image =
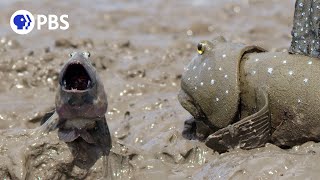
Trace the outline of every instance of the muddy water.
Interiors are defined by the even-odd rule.
[[[21,129],[38,127],[40,119],[45,112],[53,108],[57,78],[62,63],[68,59],[68,52],[87,50],[91,52],[93,62],[103,80],[109,101],[107,119],[115,148],[109,160],[114,164],[111,168],[115,177],[139,179],[215,179],[222,178],[245,179],[249,178],[257,179],[298,178],[319,177],[319,169],[316,165],[319,160],[320,146],[316,143],[308,143],[289,150],[283,150],[271,145],[264,148],[248,151],[236,150],[220,155],[207,148],[200,142],[184,140],[181,136],[184,120],[190,116],[179,104],[176,96],[179,89],[181,73],[196,52],[195,47],[198,41],[222,35],[231,41],[259,45],[271,51],[284,51],[289,48],[294,2],[277,0],[269,1],[258,0],[228,1],[191,0],[174,2],[169,0],[141,1],[83,1],[18,1],[1,1],[0,38],[0,124],[1,132],[0,159],[4,162],[0,167],[0,175],[14,179],[34,178],[53,179],[54,173],[69,174],[59,178],[81,178],[94,179],[102,176],[102,160],[98,161],[89,173],[78,169],[70,170],[68,162],[71,156],[64,144],[56,140],[55,132],[45,136],[25,133]],[[64,31],[34,30],[26,36],[20,36],[12,32],[8,24],[11,14],[18,9],[26,9],[35,14],[69,14],[70,29]],[[47,165],[39,167],[40,161],[47,161]],[[46,148],[41,145],[49,142],[50,146]],[[57,157],[62,158],[55,161],[48,161]],[[30,150],[29,154],[21,153]],[[65,172],[69,168],[70,174]],[[43,168],[49,172],[44,173]],[[130,115],[125,118],[126,113]]]

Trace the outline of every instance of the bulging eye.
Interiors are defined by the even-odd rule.
[[[83,52],[83,55],[87,58],[91,57],[90,56],[90,52]]]
[[[73,52],[69,54],[69,57],[73,57],[76,53],[77,52]]]
[[[205,52],[205,44],[203,42],[199,42],[201,43],[198,43],[197,48],[198,53],[201,55]]]

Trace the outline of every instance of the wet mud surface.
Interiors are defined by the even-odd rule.
[[[181,76],[185,67],[196,53],[196,45],[199,40],[211,39],[221,34],[231,41],[259,45],[270,51],[287,51],[290,44],[294,1],[269,1],[256,0],[238,1],[159,1],[105,1],[92,1],[70,1],[66,2],[46,1],[21,2],[17,1],[1,2],[0,37],[0,153],[0,177],[10,179],[34,179],[39,177],[43,179],[96,179],[101,177],[105,169],[116,178],[151,179],[249,179],[297,179],[314,178],[320,176],[318,167],[320,148],[319,144],[310,142],[285,151],[269,143],[266,147],[247,151],[236,150],[220,155],[208,148],[201,142],[182,139],[183,122],[191,116],[182,108],[177,99]],[[54,107],[55,92],[58,74],[62,65],[67,59],[70,52],[84,50],[91,51],[91,58],[103,81],[108,98],[109,106],[106,116],[114,144],[107,169],[100,158],[89,171],[74,166],[71,152],[65,144],[57,139],[57,133],[41,134],[29,129],[38,127],[42,116]],[[18,9],[26,9],[35,14],[69,14],[70,29],[63,31],[34,30],[26,36],[20,36],[12,32],[8,22],[12,13]]]

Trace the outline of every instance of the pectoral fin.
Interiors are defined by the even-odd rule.
[[[46,121],[50,119],[51,116],[55,113],[55,109],[52,109],[52,110],[46,113],[45,114],[42,118],[40,122],[40,125],[43,125]]]
[[[80,135],[81,134],[77,131],[73,129],[59,129],[58,131],[58,135],[59,139],[65,142],[71,142],[78,138]]]
[[[237,147],[244,149],[250,149],[260,147],[266,144],[270,138],[271,128],[270,115],[268,105],[269,103],[267,94],[262,90],[258,90],[257,95],[257,107],[263,107],[259,111],[233,124],[219,130],[209,136],[206,140],[205,144],[209,147],[219,152],[224,152],[230,149]]]
[[[46,113],[44,117],[42,118],[41,122],[41,126],[37,128],[36,127],[36,131],[40,132],[47,133],[57,128],[59,122],[59,118],[58,115],[54,109],[53,111]]]
[[[187,120],[184,123],[184,128],[182,132],[182,136],[186,139],[191,140],[197,139],[196,134],[196,122],[194,118],[191,118]]]

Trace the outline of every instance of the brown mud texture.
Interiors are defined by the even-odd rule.
[[[112,179],[290,179],[310,179],[319,177],[320,143],[310,142],[285,150],[271,144],[261,148],[250,150],[235,149],[223,154],[219,154],[208,148],[201,142],[182,139],[183,122],[191,115],[180,106],[177,98],[181,76],[184,69],[196,53],[196,44],[201,40],[210,40],[219,35],[223,35],[228,41],[259,45],[270,51],[287,51],[290,44],[294,5],[294,1],[274,0],[270,1],[256,0],[224,1],[194,0],[178,1],[161,0],[147,1],[111,0],[106,2],[98,0],[94,1],[17,1],[0,1],[1,16],[0,21],[0,154],[0,179],[102,179],[104,172]],[[71,149],[63,142],[58,140],[56,131],[45,134],[37,133],[32,129],[38,127],[42,116],[53,108],[57,83],[57,77],[62,65],[67,60],[69,52],[90,50],[92,61],[101,77],[108,97],[109,107],[106,116],[112,137],[113,147],[107,159],[100,158],[88,169],[77,166]],[[26,9],[35,14],[68,14],[70,26],[68,30],[49,31],[45,26],[40,30],[35,29],[27,35],[17,35],[10,29],[9,22],[10,17],[17,9]]]

